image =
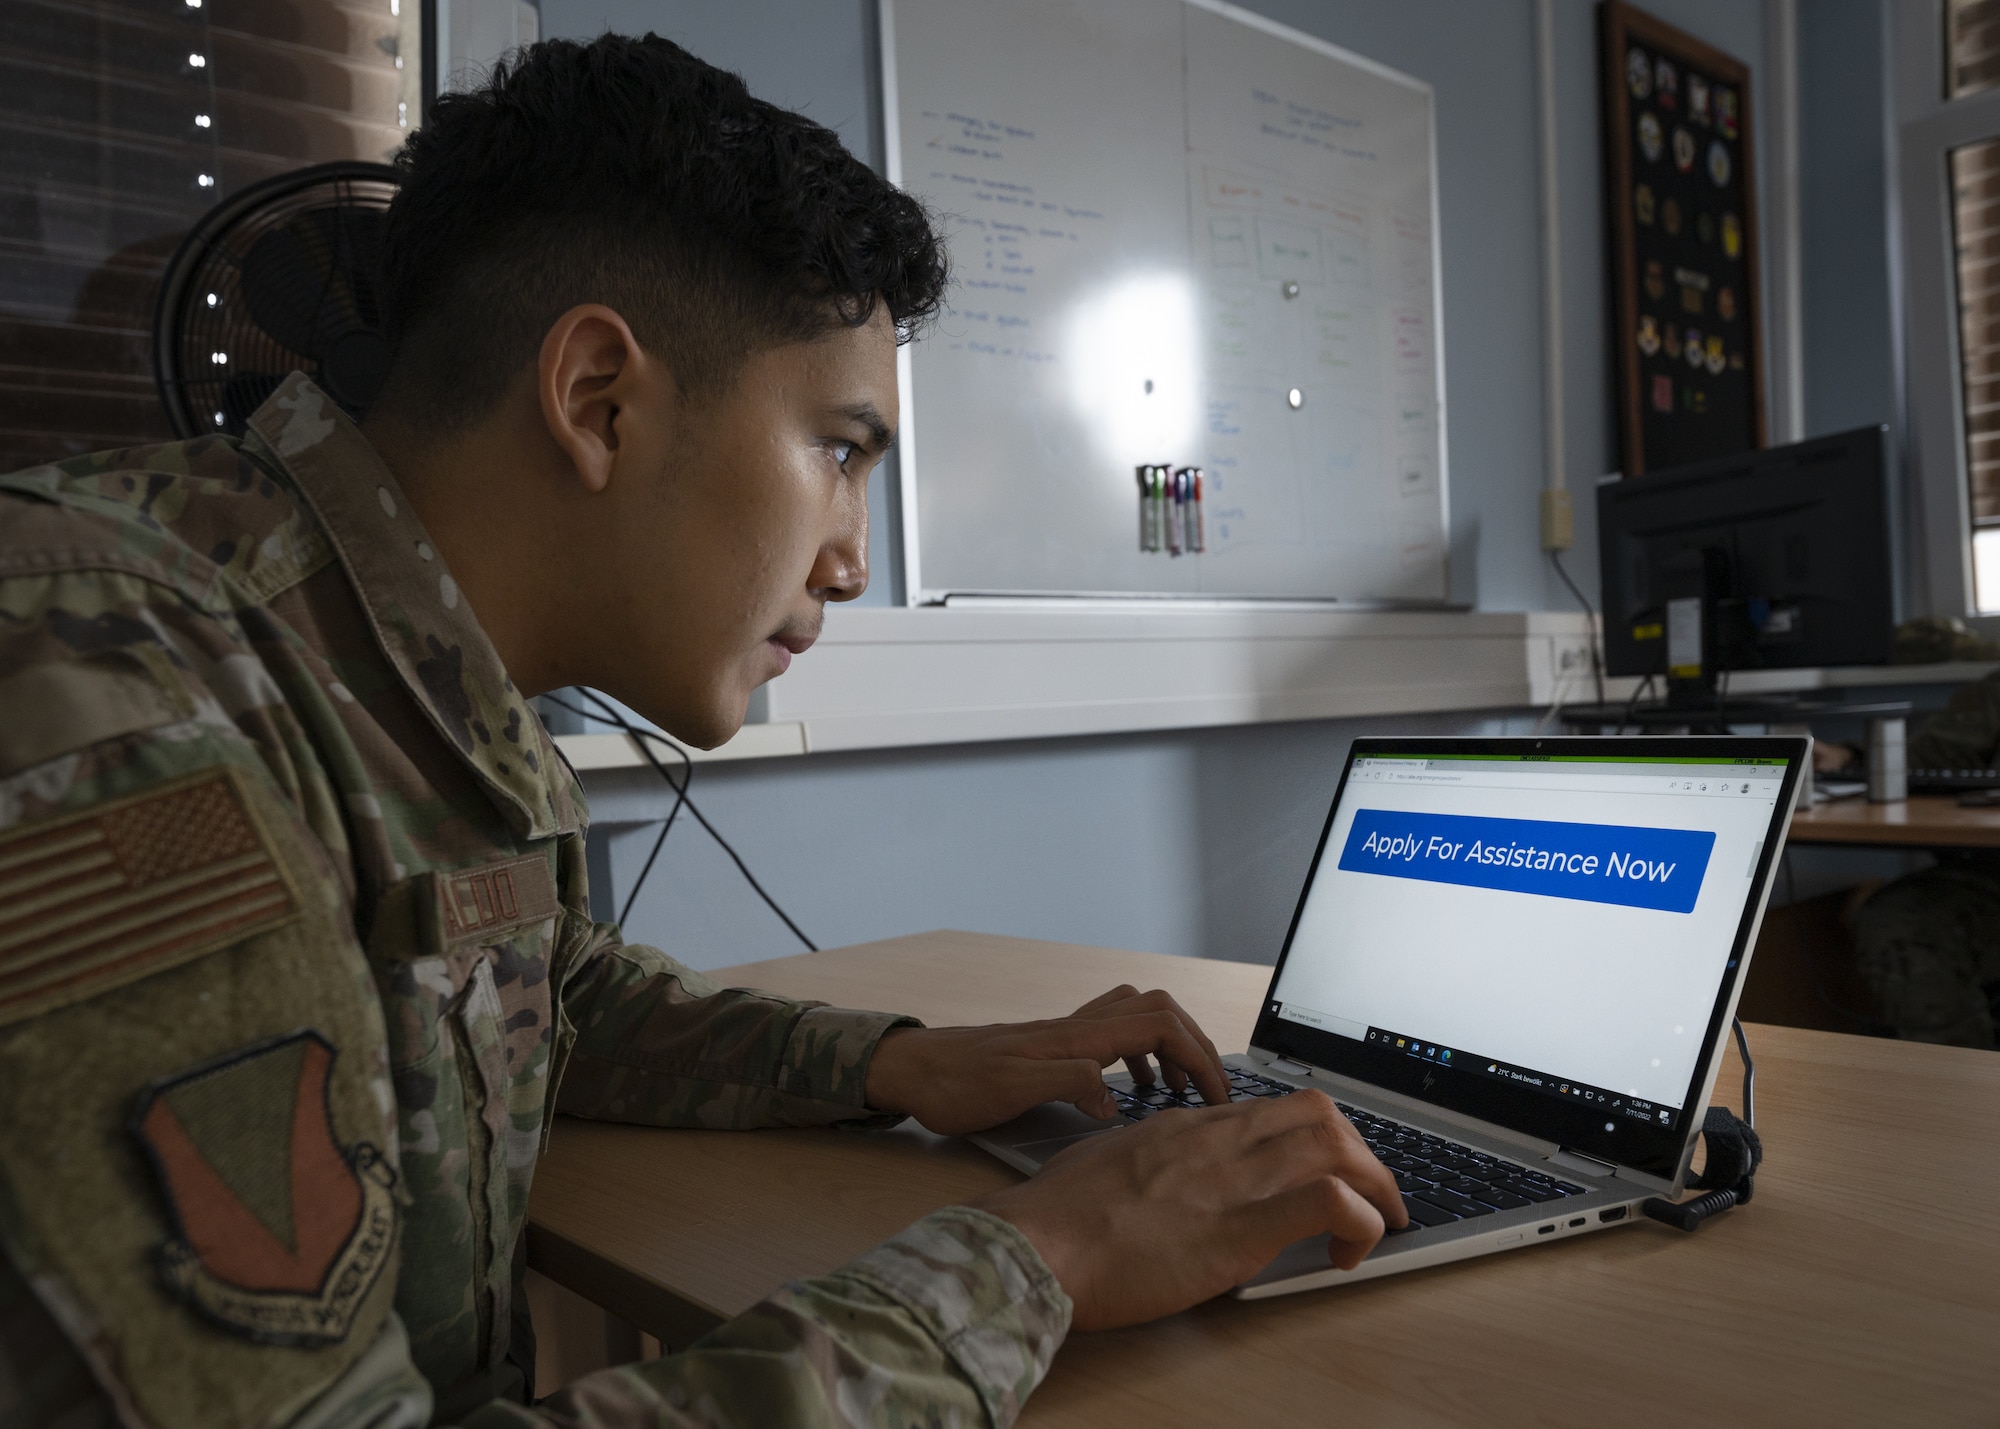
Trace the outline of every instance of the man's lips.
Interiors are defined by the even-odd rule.
[[[780,673],[788,669],[794,656],[803,653],[815,643],[817,632],[809,634],[782,632],[768,638],[767,643],[777,655]]]

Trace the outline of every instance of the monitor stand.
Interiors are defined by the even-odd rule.
[[[1731,696],[1704,703],[1685,699],[1677,704],[1672,698],[1635,702],[1563,706],[1558,717],[1570,728],[1606,730],[1633,729],[1650,732],[1726,733],[1745,725],[1803,724],[1836,717],[1889,717],[1910,715],[1912,702],[1788,696]]]

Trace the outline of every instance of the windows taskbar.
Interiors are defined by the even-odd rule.
[[[1454,1048],[1391,1030],[1370,1026],[1362,1039],[1376,1046],[1443,1067],[1507,1083],[1565,1101],[1585,1103],[1635,1121],[1659,1125],[1670,1125],[1676,1109],[1641,1098],[1559,1077],[1553,1074],[1498,1061],[1461,1048]]]

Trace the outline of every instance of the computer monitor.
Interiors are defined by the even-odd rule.
[[[1896,622],[1889,487],[1889,429],[1873,426],[1797,443],[1599,484],[1597,500],[1606,669],[1613,675],[1665,677],[1671,703],[1695,705],[1713,699],[1718,676],[1732,671],[1887,663]]]

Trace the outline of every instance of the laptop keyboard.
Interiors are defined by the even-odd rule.
[[[1409,1214],[1411,1231],[1583,1194],[1584,1188],[1342,1103],[1336,1103],[1396,1180]],[[1124,1116],[1137,1122],[1164,1110],[1206,1105],[1193,1086],[1178,1095],[1163,1085],[1111,1091]],[[1231,1100],[1285,1095],[1298,1089],[1290,1084],[1228,1067]]]

